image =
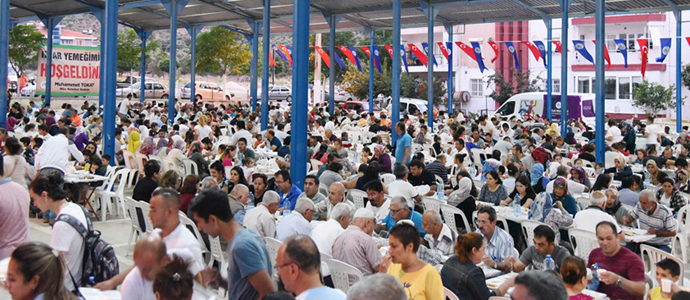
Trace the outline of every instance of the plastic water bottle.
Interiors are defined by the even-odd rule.
[[[651,173],[645,169],[644,176],[645,174],[645,178],[644,183],[645,187],[649,185],[650,185],[651,181]]]
[[[552,256],[547,254],[547,255],[543,262],[543,269],[544,271],[551,270],[555,270],[555,261],[550,257]]]
[[[519,193],[517,196],[516,194],[514,201],[513,199],[514,217],[518,217],[521,215],[521,211],[520,198]]]
[[[250,191],[248,199],[247,209],[251,209],[254,208],[255,197],[252,191],[251,193]]]
[[[437,181],[437,196],[439,200],[443,201],[444,199],[444,183],[441,181]]]
[[[600,264],[598,262],[590,266],[591,274],[591,283],[587,283],[587,289],[590,290],[597,291],[600,281],[598,277],[597,270],[601,269],[600,268]]]

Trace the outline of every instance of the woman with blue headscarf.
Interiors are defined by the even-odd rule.
[[[544,192],[539,194],[530,206],[529,219],[532,220],[541,222],[549,226],[555,232],[556,236],[555,241],[560,241],[560,227],[570,226],[573,222],[573,218],[564,208],[562,202],[555,202],[555,208],[552,196],[551,194]]]
[[[543,164],[539,162],[535,162],[532,168],[530,175],[531,180],[531,184],[535,193],[538,194],[545,191],[545,189],[550,180],[548,178],[544,177],[544,173],[545,169]]]

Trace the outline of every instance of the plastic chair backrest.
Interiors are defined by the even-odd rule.
[[[189,159],[182,160],[185,167],[185,176],[188,175],[194,174],[195,175],[199,175],[199,170],[197,164],[193,161]]]
[[[278,249],[282,243],[282,242],[274,238],[268,237],[264,237],[264,241],[269,254],[270,260],[272,264],[274,269],[277,268],[277,261],[276,261]]]
[[[330,259],[325,261],[326,262],[331,273],[331,277],[335,288],[340,290],[346,293],[351,285],[363,278],[363,274],[358,269],[353,266],[343,262],[334,259]]]
[[[366,192],[356,189],[352,189],[350,190],[349,191],[349,196],[355,205],[356,208],[363,208],[365,207],[364,200],[367,196]]]
[[[690,208],[690,204],[683,206],[678,212],[676,219],[678,223],[679,227],[679,232],[682,232],[686,234],[690,234],[690,220],[687,219],[690,218]],[[686,200],[690,200],[690,199],[686,198]]]
[[[683,282],[685,271],[685,265],[682,260],[671,254],[659,249],[645,244],[640,244],[640,250],[641,256],[643,259],[646,274],[647,273],[653,278],[655,278],[656,272],[656,263],[662,260],[667,258],[672,260],[676,262],[680,267],[680,273],[681,275],[677,283],[679,286],[683,286]],[[649,260],[649,264],[644,258],[646,253]]]
[[[124,149],[123,154],[126,168],[131,169],[135,169],[136,167],[136,159],[133,153],[130,152]]]
[[[576,255],[586,261],[589,257],[590,252],[599,247],[598,241],[596,235],[590,231],[574,228],[568,229],[568,232],[570,241]]]
[[[534,230],[537,226],[542,225],[546,225],[543,223],[531,220],[526,220],[521,222],[521,227],[528,247],[534,245]]]
[[[463,211],[453,206],[445,204],[441,204],[441,212],[443,216],[444,223],[453,229],[458,229],[457,224],[455,224],[455,215],[459,215],[462,217],[465,228],[467,232],[471,232],[472,228],[469,223],[468,220]],[[460,230],[457,231],[460,232]]]
[[[129,172],[130,170],[126,169],[122,169],[118,171],[117,171],[113,177],[114,180],[117,180],[119,177],[119,181],[116,192],[115,193],[119,195],[123,195],[125,186],[126,186],[128,180]]]
[[[312,170],[318,170],[323,164],[320,160],[312,159],[309,161],[311,162]]]
[[[140,214],[138,212],[142,212],[142,218],[143,216],[143,212],[140,205],[138,201],[135,200],[130,197],[126,197],[126,199],[128,214],[131,220],[132,226],[137,228],[137,231],[142,232],[146,232],[146,225],[141,223],[141,219],[139,218]]]
[[[381,180],[383,184],[383,185],[387,186],[394,181],[395,181],[396,178],[394,174],[391,174],[387,173],[382,175],[381,176]]]
[[[426,210],[435,210],[435,211],[440,213],[441,209],[441,205],[445,203],[442,201],[436,198],[430,197],[422,197],[422,203],[423,203]]]
[[[154,228],[153,227],[151,219],[149,218],[150,204],[143,201],[139,201],[139,205],[141,208],[145,225],[146,230],[144,230],[148,233],[152,232]]]
[[[179,211],[178,213],[180,222],[192,232],[196,238],[202,250],[202,252],[207,252],[208,250],[200,232],[199,231],[195,223],[190,219],[187,216],[184,212]]]
[[[450,290],[446,287],[444,287],[444,295],[446,299],[453,300],[459,300],[458,296],[457,296]]]

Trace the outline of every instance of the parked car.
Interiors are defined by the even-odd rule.
[[[274,87],[269,87],[269,95],[268,99],[271,100],[276,100],[280,101],[285,100],[289,102],[292,100],[292,93],[290,88],[282,86],[272,86]],[[259,90],[257,95],[257,99],[262,99],[261,90]]]
[[[26,85],[20,92],[20,96],[25,97],[36,97],[36,86],[34,85]]]
[[[137,83],[141,81],[141,77],[139,76],[127,76],[125,79],[121,80],[117,80],[116,84],[116,88],[118,88],[119,89],[128,87],[133,84]]]
[[[426,116],[428,101],[422,99],[408,98],[400,98],[400,113],[407,111],[411,115],[415,115],[419,112]],[[392,114],[392,104],[389,104],[386,109],[388,112]],[[433,111],[434,117],[437,117],[439,113],[435,106]]]
[[[353,110],[357,113],[355,114],[360,114],[363,112],[368,112],[369,110],[369,102],[363,101],[346,101],[342,106],[342,108],[349,111],[349,110]],[[379,107],[375,105],[374,105],[373,109],[373,113],[378,114],[382,113],[385,111]]]
[[[195,82],[195,92],[196,96],[199,96],[201,100],[216,101],[224,101],[223,96],[223,90],[221,86],[215,83],[205,82]],[[181,98],[185,98],[188,99],[192,98],[191,91],[191,82],[185,85],[181,90]]]
[[[169,91],[167,86],[160,83],[154,82],[149,82],[148,79],[145,83],[145,98],[159,98],[163,99],[168,98]],[[121,89],[117,89],[116,93],[118,97],[125,97],[131,94],[133,98],[140,98],[141,86],[141,82],[138,82],[129,87]]]
[[[334,100],[336,103],[340,103],[348,101],[353,101],[358,99],[355,97],[350,93],[341,88],[337,88],[335,92]],[[328,91],[326,93],[328,96]],[[328,97],[325,98],[328,99]]]

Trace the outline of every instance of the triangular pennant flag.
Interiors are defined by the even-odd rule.
[[[690,46],[690,37],[686,37],[686,40]]]
[[[582,56],[593,64],[595,64],[595,63],[591,55],[586,48],[584,42],[580,40],[573,40],[573,43],[575,48]]]
[[[451,42],[446,42],[446,44],[445,48],[448,54],[448,69],[450,73],[450,71],[452,66],[453,58],[453,43]]]
[[[425,54],[414,44],[408,44],[412,53],[422,62],[424,66],[427,66],[427,58]]]
[[[405,50],[405,46],[401,44],[400,46],[401,56],[401,60],[403,61],[405,68],[406,73],[409,74],[408,66],[407,61],[406,53]]]
[[[273,48],[277,55],[286,62],[290,62],[290,61],[283,52],[277,45],[273,45]]]
[[[640,47],[641,51],[641,72],[643,79],[645,78],[646,68],[647,65],[648,47],[647,39],[637,39],[637,41]]]
[[[334,55],[334,58],[335,60],[341,68],[345,69],[347,68],[345,64],[341,59],[337,53],[331,50],[329,46],[326,46],[326,47],[331,55]]]
[[[361,47],[368,56],[369,57],[371,57],[370,49],[369,48],[365,46],[361,46]]]
[[[287,57],[289,59],[290,65],[292,65],[292,61],[291,54],[290,50],[288,50],[288,47],[284,45],[277,45],[278,47]]]
[[[610,68],[611,66],[611,61],[610,56],[608,51],[607,46],[605,43],[604,46],[605,59],[607,63],[607,68]],[[596,40],[592,40],[595,45],[596,45]]]
[[[388,53],[391,58],[392,60],[393,58],[393,54],[391,45],[384,45],[384,46]]]
[[[475,57],[481,72],[483,73],[484,70],[487,70],[488,72],[488,68],[486,68],[483,62],[481,51],[481,47],[478,42],[471,42],[471,44],[475,54]]]
[[[658,58],[656,58],[656,62],[659,63],[663,62],[668,54],[670,50],[672,38],[662,38],[660,39],[661,49],[661,56]]]
[[[623,55],[625,68],[629,67],[628,66],[627,57],[627,48],[626,41],[622,39],[615,39],[614,41],[618,50]]]
[[[467,54],[471,58],[476,61],[477,59],[473,49],[462,42],[455,42],[457,46]]]
[[[375,65],[379,73],[382,74],[382,70],[380,62],[380,55],[377,44],[373,48],[374,59]]]
[[[439,42],[437,43],[442,53],[447,60],[448,60],[449,56],[445,46],[443,42]]]
[[[542,59],[544,59],[541,54],[541,53],[536,45],[529,41],[522,41],[520,42],[527,46],[533,55],[535,59],[535,60],[539,61],[540,57]]]
[[[544,43],[540,41],[534,41],[533,43],[535,44],[541,54],[544,66],[547,67],[546,56],[546,51]]]
[[[354,46],[350,46],[348,47],[351,54],[354,59],[355,63],[357,67],[360,72],[362,71],[361,64],[357,54],[356,50]]]
[[[422,44],[424,51],[427,56],[427,57],[431,57],[433,61],[435,67],[436,65],[437,67],[437,62],[435,61],[435,57],[432,52],[432,55],[429,54],[429,51],[432,49],[429,49],[428,44],[429,43],[422,43]]]
[[[493,63],[495,62],[498,57],[498,45],[493,41],[489,41],[488,43],[491,47],[493,50],[495,54],[494,58],[490,61]]]
[[[509,51],[513,56],[515,62],[515,66],[517,70],[521,70],[521,68],[516,50],[516,49],[512,42],[505,42],[505,44]]]
[[[357,65],[356,64],[355,60],[351,52],[347,47],[341,46],[337,46],[337,48],[341,50],[341,51],[350,61],[353,65]]]
[[[274,62],[273,51],[269,51],[269,57],[270,65],[271,67],[275,67],[276,65],[275,60]]]
[[[326,65],[330,68],[330,58],[328,54],[322,49],[318,46],[315,46],[314,48],[324,61]]]
[[[287,45],[284,46],[287,48],[289,55],[290,59],[292,60],[292,51],[291,46]]]
[[[552,41],[552,43],[556,45],[556,51],[557,53],[561,53],[562,51],[562,45],[560,41]]]

